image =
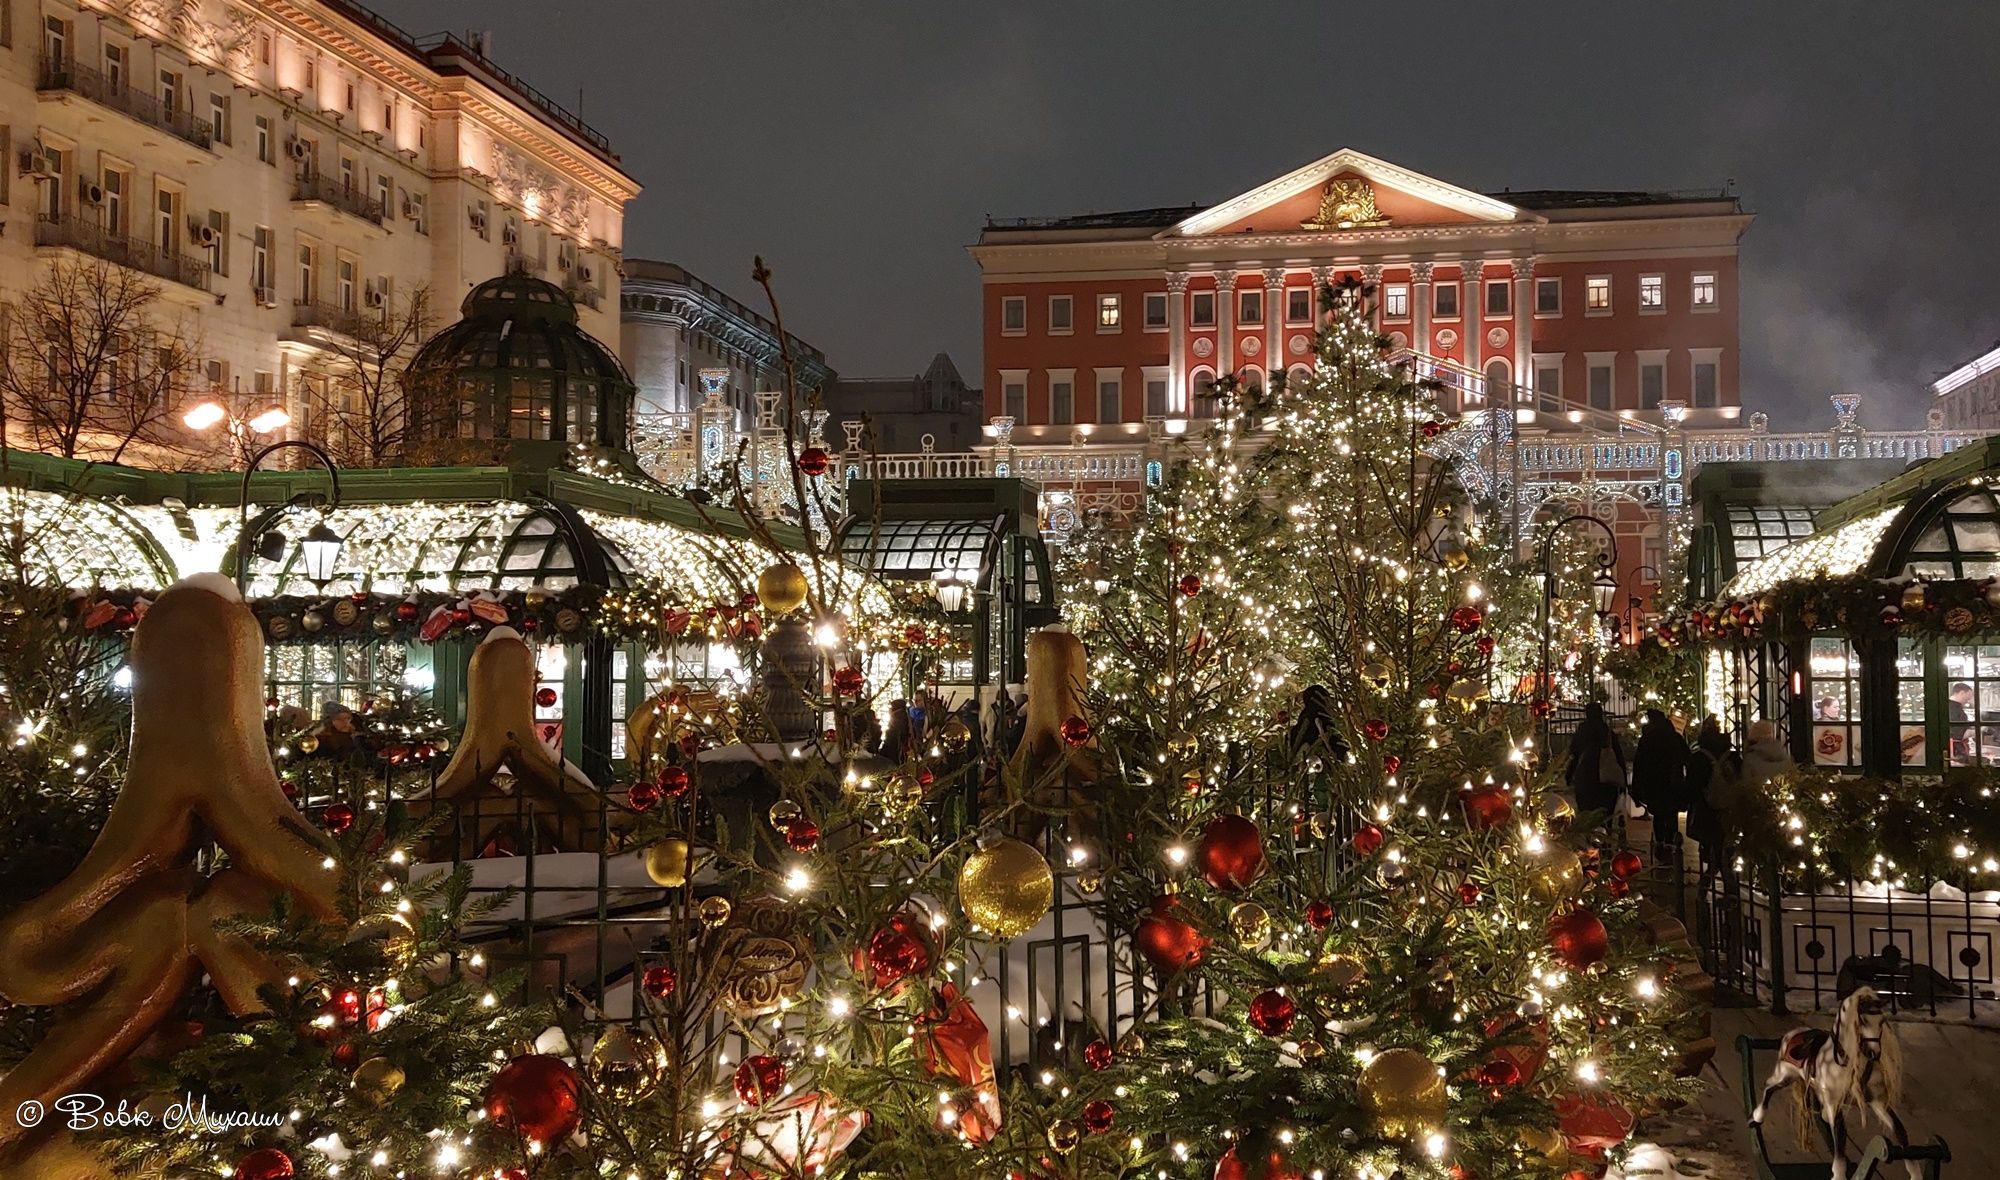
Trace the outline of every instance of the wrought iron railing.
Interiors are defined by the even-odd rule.
[[[351,336],[358,335],[369,321],[366,313],[358,309],[346,308],[314,301],[296,302],[293,308],[293,326],[304,328],[319,328]]]
[[[383,204],[331,177],[315,172],[302,172],[295,180],[293,197],[295,201],[320,203],[377,225],[383,224],[386,214]]]
[[[169,105],[156,96],[134,89],[96,69],[78,64],[72,59],[45,57],[41,60],[38,88],[43,91],[67,91],[161,129],[205,149],[212,145],[214,127],[206,120],[194,117],[190,111],[182,107]]]
[[[53,220],[42,218],[36,222],[35,241],[37,246],[69,247],[123,266],[201,290],[207,290],[210,265],[206,262],[164,250],[152,243],[119,235],[96,223],[76,218]]]

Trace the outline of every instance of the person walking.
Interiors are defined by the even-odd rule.
[[[1787,748],[1779,738],[1777,724],[1770,720],[1760,720],[1751,725],[1742,757],[1740,788],[1742,794],[1766,791],[1771,781],[1795,769],[1796,764]]]
[[[1732,836],[1732,814],[1738,798],[1742,759],[1733,749],[1713,714],[1704,718],[1698,730],[1687,762],[1686,790],[1689,807],[1687,831],[1700,845],[1706,871],[1722,865]]]
[[[879,751],[882,756],[893,762],[901,763],[913,757],[915,750],[915,738],[912,728],[908,701],[898,697],[891,702],[889,719]]]
[[[1625,789],[1628,764],[1620,741],[1609,725],[1601,704],[1592,701],[1586,708],[1584,717],[1570,740],[1565,779],[1573,793],[1577,810],[1611,813],[1616,810],[1619,794]]]
[[[1660,709],[1649,709],[1643,714],[1641,731],[1633,754],[1630,789],[1633,798],[1651,813],[1653,824],[1653,857],[1656,864],[1671,864],[1677,856],[1681,841],[1680,818],[1685,808],[1686,765],[1690,750],[1685,740],[1674,728],[1670,719]]]

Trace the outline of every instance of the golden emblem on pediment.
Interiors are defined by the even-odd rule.
[[[1302,224],[1302,228],[1309,230],[1342,230],[1387,225],[1390,221],[1378,208],[1372,187],[1366,180],[1358,178],[1329,179],[1322,192],[1320,206],[1314,218]]]

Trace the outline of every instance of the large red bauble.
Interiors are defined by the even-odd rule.
[[[344,802],[331,804],[322,810],[320,818],[322,826],[330,833],[336,836],[342,835],[352,828],[356,818],[356,811],[354,807]]]
[[[1373,741],[1381,741],[1387,738],[1390,732],[1390,725],[1387,720],[1379,718],[1372,718],[1363,722],[1362,729],[1364,736]]]
[[[1549,943],[1559,959],[1573,970],[1583,970],[1605,959],[1609,955],[1608,934],[1601,920],[1588,909],[1578,908],[1551,920],[1546,931]]]
[[[1198,574],[1191,573],[1182,576],[1178,582],[1178,589],[1181,594],[1188,597],[1194,597],[1200,593],[1202,586],[1202,581]]]
[[[1488,830],[1506,825],[1514,817],[1511,800],[1505,788],[1497,786],[1486,786],[1467,793],[1461,797],[1468,825],[1476,830]]]
[[[1477,1072],[1477,1080],[1483,1085],[1491,1087],[1505,1087],[1517,1084],[1522,1080],[1522,1068],[1515,1062],[1503,1057],[1496,1057],[1483,1064]]]
[[[1088,1102],[1083,1108],[1081,1121],[1085,1130],[1092,1133],[1103,1133],[1111,1129],[1115,1120],[1115,1109],[1109,1101],[1099,1099]]]
[[[576,1070],[561,1058],[546,1054],[531,1054],[512,1058],[494,1077],[488,1087],[484,1110],[496,1125],[546,1146],[562,1143],[576,1129],[581,1117],[581,1086]]]
[[[820,447],[809,447],[800,451],[795,460],[798,471],[809,477],[818,477],[826,474],[831,465],[831,457],[825,449]]]
[[[1204,827],[1196,853],[1196,865],[1209,884],[1220,890],[1233,891],[1246,887],[1263,874],[1265,863],[1261,833],[1255,823],[1241,815],[1225,814],[1215,817]]]
[[[1305,919],[1315,930],[1324,930],[1332,924],[1336,913],[1330,901],[1319,899],[1309,903],[1305,910]]]
[[[1351,839],[1352,846],[1359,855],[1365,857],[1372,856],[1383,847],[1386,837],[1382,828],[1372,823],[1364,825],[1357,829]]]
[[[832,683],[837,694],[850,696],[859,694],[865,686],[865,675],[861,668],[849,665],[837,668],[833,673]]]
[[[788,1072],[785,1065],[778,1057],[760,1054],[747,1057],[740,1063],[733,1075],[733,1085],[738,1098],[746,1105],[759,1105],[782,1094]]]
[[[691,775],[686,767],[677,765],[668,765],[661,770],[658,784],[661,791],[669,797],[677,798],[687,791],[691,783]]]
[[[1246,1163],[1237,1156],[1236,1149],[1232,1148],[1218,1161],[1213,1180],[1303,1180],[1302,1174],[1291,1167],[1281,1152],[1275,1149],[1271,1150],[1261,1162],[1261,1166]]]
[[[1080,716],[1070,716],[1061,724],[1060,731],[1063,740],[1070,746],[1080,746],[1089,741],[1091,734],[1091,725]]]
[[[904,912],[893,915],[884,926],[871,936],[865,955],[872,986],[880,988],[894,985],[906,977],[927,973],[932,965],[933,953],[928,934],[921,920],[914,914]]]
[[[627,805],[634,811],[643,813],[651,810],[658,805],[663,797],[663,790],[654,782],[640,781],[631,785],[628,791]]]
[[[1175,895],[1162,895],[1154,900],[1146,917],[1141,920],[1135,933],[1135,940],[1142,954],[1157,971],[1171,974],[1198,965],[1203,959],[1209,940],[1177,914],[1181,903]]]
[[[1085,1064],[1094,1070],[1102,1070],[1108,1068],[1114,1061],[1114,1050],[1110,1043],[1100,1038],[1087,1044],[1082,1052]]]
[[[1296,1004],[1290,997],[1273,988],[1262,992],[1252,999],[1248,1008],[1248,1019],[1252,1026],[1264,1035],[1275,1037],[1281,1035],[1290,1029],[1296,1016]]]
[[[1606,883],[1607,891],[1612,898],[1624,898],[1630,893],[1631,885],[1629,881],[1621,879],[1612,879]]]
[[[242,1157],[235,1166],[233,1176],[238,1180],[288,1180],[296,1174],[293,1160],[283,1151],[274,1147],[255,1150]]]
[[[1385,774],[1393,776],[1399,772],[1402,762],[1398,755],[1385,755],[1382,761]]]
[[[676,990],[678,982],[677,972],[671,965],[658,964],[645,968],[641,982],[643,990],[650,996],[656,999],[664,999]]]
[[[1468,906],[1478,905],[1483,896],[1481,887],[1475,882],[1467,880],[1460,883],[1458,887],[1458,895],[1462,904]]]
[[[804,853],[810,852],[818,846],[821,833],[819,827],[810,820],[801,817],[792,821],[785,830],[785,839],[788,846],[795,852]]]
[[[1610,868],[1613,876],[1621,881],[1628,881],[1642,871],[1644,864],[1642,857],[1635,851],[1627,849],[1615,853],[1610,862]]]
[[[1483,612],[1475,606],[1463,605],[1452,611],[1449,617],[1452,627],[1461,634],[1471,634],[1479,629],[1483,621]]]
[[[553,687],[544,687],[537,690],[535,697],[535,703],[542,708],[553,708],[559,700],[559,695]]]

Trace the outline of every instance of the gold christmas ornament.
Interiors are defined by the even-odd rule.
[[[1086,871],[1077,877],[1077,887],[1079,891],[1088,896],[1094,896],[1102,889],[1103,879],[1101,873],[1094,871]]]
[[[1324,1045],[1316,1040],[1309,1039],[1299,1042],[1297,1050],[1297,1055],[1302,1062],[1307,1063],[1315,1062],[1323,1058],[1327,1052]]]
[[[1322,960],[1316,969],[1320,982],[1325,986],[1342,993],[1349,992],[1359,987],[1366,978],[1365,965],[1356,957],[1344,954],[1333,954]]]
[[[1361,665],[1357,672],[1365,684],[1378,691],[1386,688],[1392,678],[1392,671],[1387,663],[1379,661],[1371,661]]]
[[[1544,821],[1551,830],[1557,832],[1566,831],[1575,814],[1574,804],[1567,798],[1552,791],[1542,796],[1540,808]]]
[[[767,814],[768,819],[773,828],[783,832],[796,820],[803,817],[803,809],[797,801],[790,799],[780,799],[771,806]]]
[[[1522,1145],[1535,1153],[1554,1160],[1567,1152],[1567,1144],[1559,1128],[1549,1127],[1525,1126],[1518,1132]]]
[[[1407,1048],[1393,1048],[1375,1055],[1363,1068],[1357,1089],[1360,1102],[1376,1133],[1387,1138],[1416,1139],[1442,1126],[1448,1101],[1444,1076],[1438,1067],[1423,1055]]]
[[[711,929],[720,927],[730,920],[732,905],[728,898],[717,895],[704,898],[698,903],[697,912],[702,924]]]
[[[676,837],[670,837],[659,841],[647,849],[645,856],[646,871],[654,883],[664,888],[680,888],[686,885],[690,869],[691,851],[688,840]]]
[[[957,716],[951,716],[940,726],[937,735],[938,744],[946,754],[955,756],[964,752],[970,742],[972,735],[969,726]]]
[[[1055,1120],[1048,1125],[1047,1136],[1049,1144],[1057,1153],[1067,1153],[1074,1150],[1081,1142],[1082,1134],[1080,1128],[1070,1120]]]
[[[362,1062],[351,1075],[351,1085],[357,1095],[368,1105],[382,1106],[402,1088],[406,1080],[404,1072],[386,1057],[373,1057]]]
[[[1261,904],[1254,902],[1242,902],[1231,908],[1228,918],[1232,932],[1245,950],[1260,950],[1269,941],[1271,934],[1271,922],[1269,914]]]
[[[308,733],[299,737],[296,743],[297,747],[301,753],[310,754],[316,752],[320,745],[320,740],[316,735]]]
[[[1530,865],[1531,882],[1536,894],[1547,901],[1553,901],[1574,895],[1582,879],[1582,868],[1579,854],[1567,848],[1554,848]]]
[[[714,982],[718,1003],[729,1013],[745,1020],[777,1012],[804,988],[811,964],[811,946],[798,922],[796,909],[774,900],[759,899],[734,908],[714,936],[708,975]]]
[[[1029,931],[1050,910],[1054,894],[1054,879],[1049,865],[1033,848],[1019,840],[1002,837],[971,854],[959,875],[959,900],[968,919],[976,929],[997,940],[1006,941]]]
[[[1146,1052],[1147,1044],[1143,1036],[1136,1030],[1125,1032],[1116,1043],[1116,1052],[1121,1055],[1128,1056],[1135,1056],[1142,1055]]]
[[[758,576],[756,589],[759,602],[766,610],[776,614],[789,614],[804,605],[809,593],[807,579],[800,567],[790,562],[780,562],[767,567]]]
[[[629,1029],[622,1025],[610,1025],[593,1047],[588,1060],[588,1075],[594,1089],[613,1102],[627,1104],[643,1100],[656,1090],[669,1065],[668,1053],[658,1039],[643,1029]]]

